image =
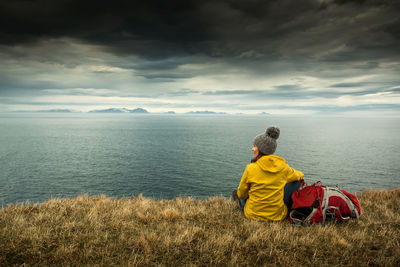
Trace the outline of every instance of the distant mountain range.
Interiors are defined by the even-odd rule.
[[[140,108],[133,109],[121,108],[109,108],[105,109],[101,109],[91,110],[87,112],[90,113],[128,113],[145,114],[149,113],[146,109]],[[67,109],[48,109],[50,110],[22,111],[16,111],[19,112],[26,112],[47,113],[82,113],[82,111],[71,110]],[[211,114],[209,115],[216,114],[229,114],[225,112],[217,112],[206,110],[200,111],[202,110],[198,111],[191,111],[184,113],[187,114]],[[157,113],[160,114],[176,114],[175,111],[169,111],[162,113]],[[260,115],[271,115],[270,113],[264,112],[261,112],[256,114]],[[241,115],[244,113],[236,113],[236,115]]]
[[[89,113],[143,113],[141,114],[149,113],[148,111],[142,108],[138,108],[130,110],[131,109],[121,108],[107,108],[109,109],[93,110],[89,111]],[[185,113],[188,114],[228,114],[225,112],[217,112],[205,110],[206,111],[192,111]],[[173,111],[167,111],[169,112],[165,112],[165,114],[175,114],[175,112]]]
[[[226,112],[216,112],[210,111],[204,110],[206,111],[192,111],[185,113],[188,114],[226,114]]]
[[[145,113],[149,113],[148,111],[142,108],[131,109],[121,108],[107,108],[109,109],[93,110],[89,111],[89,113],[140,113],[144,114]]]

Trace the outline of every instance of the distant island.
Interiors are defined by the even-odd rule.
[[[166,114],[177,114],[173,111],[168,111],[166,112],[164,113]]]
[[[188,114],[226,114],[226,112],[215,112],[206,110],[204,111],[192,111],[185,113]]]
[[[135,108],[137,109],[130,110],[129,113],[150,113],[146,110],[141,108]]]
[[[148,111],[142,108],[131,109],[123,108],[107,108],[109,109],[93,110],[89,111],[89,113],[140,113],[142,114],[149,113]]]
[[[89,111],[89,113],[124,113],[128,111],[125,111],[125,108],[121,109],[117,108],[109,108],[109,109],[93,110]]]

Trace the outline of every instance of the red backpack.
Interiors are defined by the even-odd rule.
[[[321,223],[323,224],[328,220],[336,222],[340,222],[354,218],[358,219],[361,213],[359,201],[355,195],[347,192],[336,187],[324,185],[319,181],[311,185],[303,187],[292,194],[292,199],[293,203],[292,208],[289,214],[289,220],[296,225],[309,225],[317,223]]]

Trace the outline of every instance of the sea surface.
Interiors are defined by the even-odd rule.
[[[366,189],[396,188],[400,186],[400,118],[389,118],[275,117],[260,115],[244,115],[116,114],[97,114],[75,113],[68,114],[26,113],[10,114],[2,113],[0,117],[0,205],[22,202],[41,202],[53,197],[71,197],[81,194],[95,195],[102,194],[113,197],[142,195],[146,197],[170,199],[179,196],[190,196],[201,198],[221,195],[230,198],[231,191],[237,187],[243,172],[253,155],[251,150],[253,139],[270,125],[277,125],[282,129],[276,154],[284,158],[290,166],[302,171],[308,184],[319,180],[326,184],[337,185],[352,192],[360,192]]]

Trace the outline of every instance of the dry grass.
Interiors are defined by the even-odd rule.
[[[362,217],[357,221],[353,221],[340,225],[315,226],[298,228],[293,226],[288,222],[258,222],[244,219],[239,211],[231,201],[223,198],[213,198],[201,201],[190,198],[177,198],[173,200],[152,200],[141,197],[116,199],[100,196],[93,197],[81,196],[71,199],[51,199],[41,204],[29,205],[11,205],[0,210],[0,266],[17,265],[30,265],[45,266],[52,265],[149,266],[195,266],[200,265],[229,266],[233,265],[304,266],[400,266],[400,189],[389,191],[365,191],[359,197],[362,208]]]

